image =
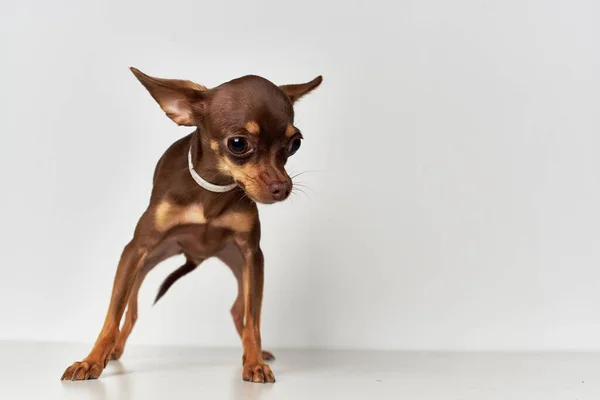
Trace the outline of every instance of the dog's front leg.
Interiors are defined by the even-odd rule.
[[[243,367],[242,376],[245,381],[264,383],[275,382],[275,377],[269,366],[264,363],[261,344],[260,323],[264,276],[264,259],[259,244],[259,233],[255,233],[239,238],[238,243],[244,257],[243,276],[243,286],[245,305],[245,322],[242,333],[243,357]]]
[[[142,241],[134,238],[124,249],[119,263],[114,281],[113,289],[109,307],[103,327],[89,355],[80,362],[76,362],[66,369],[60,380],[81,380],[98,378],[108,362],[119,332],[119,325],[135,280],[151,249],[151,245],[146,241]]]

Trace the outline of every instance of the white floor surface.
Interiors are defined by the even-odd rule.
[[[0,400],[31,399],[89,399],[93,400],[152,399],[231,399],[273,399],[280,400],[347,399],[376,400],[380,399],[525,400],[575,400],[600,399],[600,353],[431,353],[427,352],[283,350],[274,351],[278,359],[270,364],[277,378],[276,384],[258,384],[243,382],[241,378],[240,350],[133,346],[127,349],[121,361],[111,362],[99,380],[62,383],[59,379],[65,367],[84,356],[89,347],[79,344],[0,342]]]

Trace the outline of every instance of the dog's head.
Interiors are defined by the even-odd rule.
[[[286,199],[291,191],[292,182],[284,167],[287,161],[300,147],[302,135],[294,125],[294,115],[293,106],[296,101],[319,86],[322,80],[320,76],[307,83],[278,86],[263,78],[256,76],[247,76],[233,80],[210,90],[191,81],[153,78],[134,68],[130,69],[159,104],[168,117],[179,125],[198,127],[203,148],[210,152],[220,173],[233,178],[253,200],[263,203],[271,203]]]

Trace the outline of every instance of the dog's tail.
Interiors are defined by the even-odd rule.
[[[177,280],[182,277],[193,271],[199,265],[188,259],[187,259],[185,264],[181,266],[169,275],[167,277],[163,282],[160,287],[156,297],[154,301],[154,305],[158,301]]]

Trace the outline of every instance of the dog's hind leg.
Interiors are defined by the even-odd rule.
[[[228,266],[234,275],[237,281],[238,291],[237,297],[230,310],[236,330],[241,339],[244,325],[244,312],[245,308],[243,290],[242,269],[244,264],[244,260],[237,246],[230,244],[218,253],[217,256],[222,262]],[[262,351],[262,356],[265,361],[275,360],[274,355],[268,351]]]

